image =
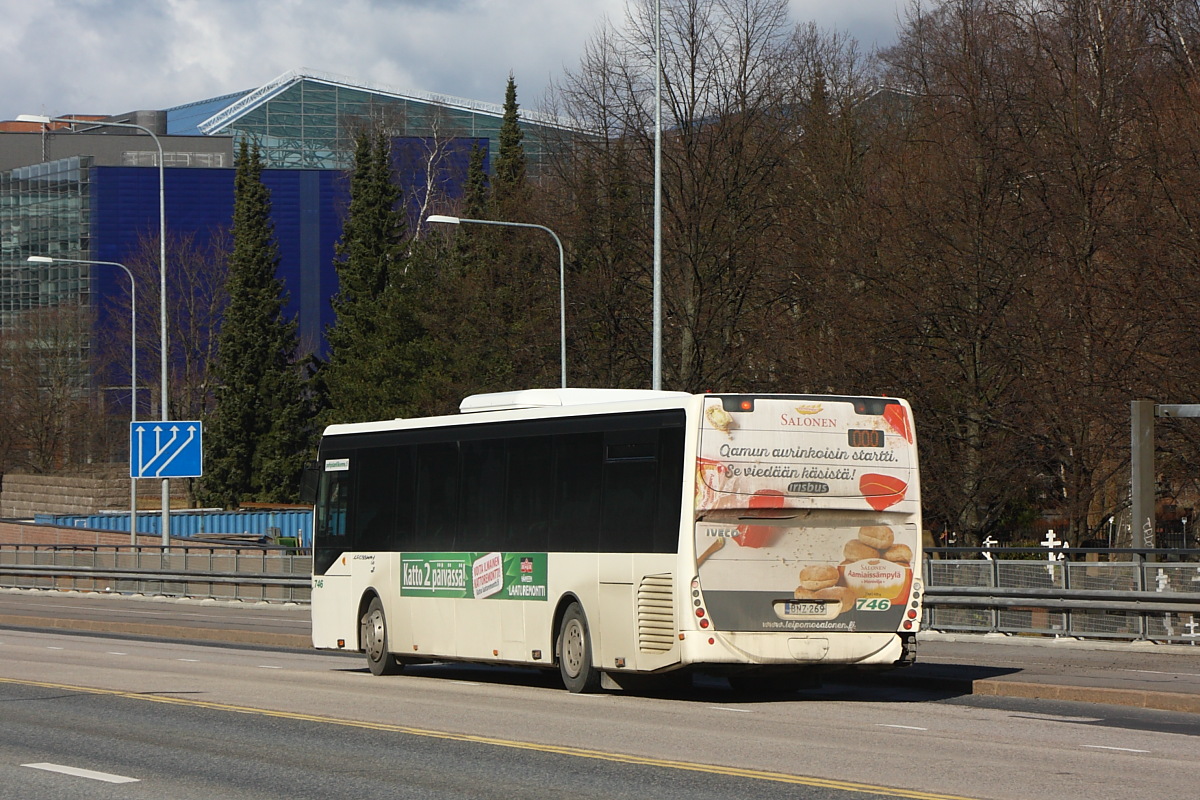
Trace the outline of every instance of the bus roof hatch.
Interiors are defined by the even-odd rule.
[[[639,401],[690,396],[683,392],[675,392],[629,389],[568,388],[564,389],[536,389],[472,395],[461,401],[459,409],[461,413],[555,407]]]

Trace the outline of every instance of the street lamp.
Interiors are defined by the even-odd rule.
[[[654,151],[654,216],[653,221],[652,314],[652,389],[661,391],[662,385],[662,102],[661,98],[662,74],[661,0],[657,0],[655,8],[655,128]]]
[[[558,248],[559,255],[560,345],[560,361],[561,383],[562,388],[567,388],[566,349],[565,288],[564,250],[561,241],[555,232],[546,226],[536,224],[515,222],[463,218],[444,215],[431,215],[426,218],[426,222],[431,223],[459,224],[463,223],[538,229],[544,231],[552,236]]]
[[[169,421],[168,404],[168,348],[166,272],[166,246],[164,154],[161,142],[156,134],[148,128],[132,123],[122,122],[81,120],[72,118],[52,117],[41,115],[18,115],[17,121],[39,123],[46,126],[53,122],[73,124],[84,123],[98,127],[115,127],[136,129],[150,135],[158,150],[160,258],[160,336],[161,340],[160,367],[160,401],[161,419],[164,423]],[[161,486],[162,509],[161,514],[161,536],[163,548],[170,548],[169,488],[169,479],[163,478]]]
[[[58,258],[43,256],[28,256],[28,263],[44,264],[65,263],[112,266],[119,268],[125,272],[130,281],[131,315],[131,356],[130,379],[131,403],[131,422],[136,424],[137,416],[136,386],[137,382],[136,282],[130,269],[122,263],[106,261]],[[130,501],[130,529],[131,545],[137,546],[137,493],[135,472],[131,460],[130,469],[131,490]]]

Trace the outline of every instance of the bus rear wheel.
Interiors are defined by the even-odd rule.
[[[370,670],[375,676],[398,674],[403,666],[388,649],[387,624],[382,604],[378,597],[374,597],[360,621],[360,640],[365,651]]]
[[[589,630],[583,610],[578,603],[571,603],[565,611],[559,628],[557,647],[560,676],[565,686],[571,693],[591,693],[599,690],[601,679],[600,671],[593,666]]]

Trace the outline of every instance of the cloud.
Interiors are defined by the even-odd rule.
[[[0,0],[0,46],[6,54],[6,91],[0,101],[0,118],[10,119],[21,113],[118,113],[138,109],[165,108],[257,86],[284,72],[302,67],[407,90],[426,91],[500,103],[509,71],[516,75],[522,106],[536,108],[549,83],[577,65],[584,47],[606,15],[617,25],[624,21],[626,0],[340,0],[274,0]],[[790,7],[794,21],[815,21],[820,27],[848,31],[867,46],[890,43],[900,0],[851,0],[835,4],[822,0],[792,0]]]

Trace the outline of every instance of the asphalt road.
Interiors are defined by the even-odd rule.
[[[121,696],[21,684],[2,684],[0,698],[7,710],[0,731],[0,785],[4,796],[48,800],[81,795],[91,798],[169,797],[178,800],[357,797],[362,798],[450,798],[506,796],[520,798],[655,798],[697,800],[752,796],[756,798],[845,798],[849,800],[878,796],[842,788],[812,786],[786,780],[624,762],[541,749],[526,749],[287,716],[232,712],[195,705],[164,705]]]
[[[915,686],[965,694],[1086,702],[1200,713],[1200,647],[1088,642],[1037,637],[949,636],[922,632],[916,667],[883,673],[874,681],[877,686]],[[189,641],[205,641],[307,650],[311,648],[308,606],[184,600],[156,597],[127,597],[94,593],[0,590],[0,627],[36,630],[68,630]]]
[[[11,629],[0,631],[0,797],[407,797],[753,797],[757,798],[960,797],[1006,800],[1193,796],[1196,753],[1200,751],[1200,720],[1195,715],[1091,705],[975,696],[911,687],[834,684],[787,699],[753,701],[737,696],[719,682],[701,682],[680,696],[570,695],[538,671],[451,666],[425,666],[395,677],[375,678],[365,670],[361,657]],[[138,783],[109,783],[30,764],[89,770],[135,779]]]

